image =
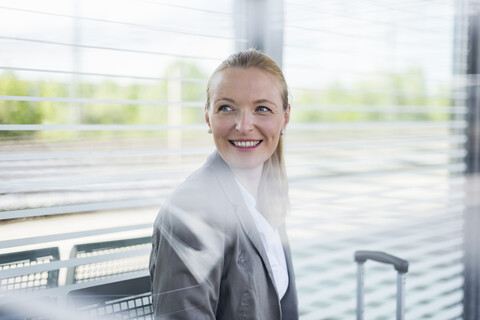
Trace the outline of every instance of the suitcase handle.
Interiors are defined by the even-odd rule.
[[[367,260],[373,260],[379,262],[393,265],[396,270],[400,273],[407,273],[409,265],[408,261],[404,260],[392,255],[379,251],[355,251],[355,261],[358,263],[363,263]]]
[[[363,300],[364,272],[364,264],[366,260],[373,260],[379,262],[393,265],[397,272],[397,312],[396,320],[404,320],[404,310],[405,292],[404,288],[405,284],[405,278],[409,265],[408,261],[399,258],[389,254],[379,251],[356,251],[354,255],[358,268],[357,277],[357,320],[363,320],[363,315],[364,311]]]

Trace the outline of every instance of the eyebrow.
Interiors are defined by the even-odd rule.
[[[222,97],[223,98],[219,98],[215,100],[215,103],[219,101],[225,100],[226,101],[234,103],[236,102],[234,100],[230,98]]]
[[[260,99],[253,102],[256,104],[264,103],[268,103],[276,106],[276,104],[271,101],[267,99]],[[222,100],[227,101],[233,103],[235,103],[235,100],[230,98],[224,97],[221,98],[217,99],[216,98],[215,102],[222,101]]]
[[[277,105],[273,102],[267,99],[262,99],[254,101],[254,103],[268,103],[276,106]]]

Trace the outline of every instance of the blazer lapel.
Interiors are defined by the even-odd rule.
[[[262,260],[263,263],[267,271],[271,282],[274,284],[274,277],[267,255],[256,226],[250,213],[242,197],[241,192],[236,182],[230,169],[226,163],[221,157],[217,150],[209,158],[207,162],[207,166],[211,167],[218,180],[218,182],[222,187],[228,199],[235,206],[235,213],[244,231],[254,246]]]
[[[244,231],[256,249],[261,258],[271,280],[274,284],[274,278],[272,269],[268,259],[268,257],[256,226],[251,216],[251,214],[245,204],[236,207],[236,212],[237,217],[241,224]]]
[[[282,240],[287,266],[289,278],[289,285],[285,294],[281,300],[282,319],[287,320],[298,320],[299,317],[298,312],[298,303],[296,289],[295,276],[291,257],[291,253],[287,236],[286,231],[285,224],[279,227],[280,235]]]

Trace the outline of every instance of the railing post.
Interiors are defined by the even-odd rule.
[[[467,151],[466,162],[468,174],[476,174],[480,173],[480,4],[471,3],[469,7],[469,12],[468,45],[467,68],[467,118],[467,143],[466,147]]]
[[[281,68],[283,61],[283,41],[284,19],[283,1],[273,0],[234,0],[236,44],[236,51],[252,48],[259,50],[267,54],[275,60]]]
[[[400,273],[400,271],[397,275],[397,305],[396,312],[397,314],[396,319],[399,320],[404,320],[405,318],[405,289],[404,291],[405,285],[405,278],[406,274],[404,273]]]
[[[473,320],[480,319],[480,276],[478,270],[480,270],[480,200],[477,198],[480,193],[480,80],[480,5],[470,0],[467,7],[468,11],[468,46],[466,88],[467,96],[467,110],[466,120],[467,124],[466,135],[467,140],[466,147],[467,154],[465,158],[467,175],[465,212],[464,243],[465,248],[464,253],[465,268],[464,269],[464,320]]]
[[[168,81],[167,88],[167,94],[169,103],[168,108],[168,125],[173,126],[168,131],[168,149],[171,150],[180,151],[182,144],[182,132],[180,128],[182,121],[182,108],[181,104],[182,98],[182,84],[181,80],[182,74],[180,68],[175,68],[170,75],[171,79]],[[169,156],[170,163],[175,166],[179,166],[181,162],[181,155],[178,151]]]
[[[364,312],[364,300],[363,302],[364,294],[364,262],[362,262],[357,264],[357,309],[356,307],[357,313],[357,320],[363,320]]]

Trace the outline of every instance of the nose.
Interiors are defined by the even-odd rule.
[[[240,133],[245,134],[253,130],[254,126],[254,121],[253,116],[250,112],[244,111],[243,111],[238,114],[238,116],[236,120],[236,125],[235,129]]]

